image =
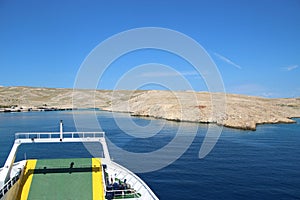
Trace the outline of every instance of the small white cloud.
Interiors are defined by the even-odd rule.
[[[291,71],[296,69],[300,66],[296,65],[293,65],[284,67],[282,68],[286,71]]]
[[[271,92],[264,92],[260,94],[262,95],[260,96],[270,98],[270,97],[274,97],[278,94]]]
[[[231,60],[227,58],[226,57],[221,55],[217,53],[214,53],[214,55],[218,57],[218,58],[231,65],[239,69],[241,69],[243,68],[239,65],[235,63]]]
[[[192,71],[178,72],[160,72],[156,71],[158,72],[150,72],[144,73],[140,76],[145,77],[166,77],[183,76],[195,76],[199,75],[196,71]]]
[[[237,94],[241,94],[255,96],[270,97],[274,97],[272,96],[276,95],[276,94],[272,92],[267,88],[265,86],[253,83],[248,83],[250,84],[242,84],[230,87],[227,91],[230,93]]]

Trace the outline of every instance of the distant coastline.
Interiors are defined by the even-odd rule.
[[[278,123],[296,123],[292,118],[300,118],[300,98],[281,98],[271,99],[251,96],[231,94],[221,94],[219,100],[217,94],[207,92],[159,91],[155,90],[147,91],[132,91],[122,90],[118,91],[100,90],[95,91],[89,90],[58,89],[54,88],[18,87],[0,87],[0,112],[17,112],[40,111],[55,111],[88,108],[97,108],[103,110],[115,112],[127,112],[134,116],[158,118],[175,121],[183,121],[201,123],[215,123],[223,126],[247,130],[256,130],[257,124]],[[217,104],[212,103],[212,98],[214,98]],[[221,102],[220,98],[224,98]]]
[[[28,108],[18,107],[19,106],[15,107],[13,106],[9,108],[0,108],[0,113],[2,112],[6,113],[15,112],[34,112],[51,111],[60,111],[73,110],[73,108],[62,108],[48,107],[44,107],[30,108],[32,107]]]

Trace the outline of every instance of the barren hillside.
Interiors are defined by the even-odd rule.
[[[198,122],[203,123],[215,123],[229,127],[244,129],[256,130],[256,124],[273,123],[293,123],[292,117],[300,117],[300,98],[274,99],[269,99],[250,96],[227,94],[213,94],[206,92],[182,92],[160,91],[114,91],[96,90],[98,91],[84,90],[74,91],[70,89],[36,88],[26,87],[0,87],[0,111],[12,106],[16,106],[26,108],[35,108],[43,106],[59,108],[99,108],[105,110],[119,112],[128,112],[136,116],[147,116],[166,119],[168,120]]]

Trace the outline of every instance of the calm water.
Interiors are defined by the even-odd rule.
[[[172,164],[158,171],[138,174],[153,190],[160,199],[290,199],[300,199],[300,118],[296,124],[264,125],[258,127],[257,131],[243,131],[224,128],[221,136],[215,147],[209,155],[203,159],[198,159],[198,153],[208,125],[199,125],[197,134],[192,143],[184,154]],[[156,127],[162,126],[162,130],[157,134],[147,139],[138,139],[123,132],[125,128],[119,129],[111,113],[103,112],[97,112],[97,117],[110,140],[119,147],[131,152],[142,153],[154,151],[165,146],[173,139],[180,125],[189,137],[193,128],[197,128],[198,124],[169,122],[164,120],[157,120],[133,118],[134,122],[141,127],[147,127],[151,122]],[[33,112],[29,113],[0,113],[0,167],[3,165],[13,143],[15,132],[44,131],[59,131],[58,123],[60,119],[64,120],[65,131],[75,131],[72,112]],[[81,145],[70,144],[62,145],[23,146],[16,159],[39,157],[51,158],[56,157],[91,157],[90,153]],[[133,165],[139,165],[143,160],[134,161],[128,164],[128,160],[112,148],[111,153],[114,160],[131,169]],[[136,134],[152,134],[152,128],[137,129],[128,125],[125,129]],[[115,114],[120,121],[128,119],[128,114]],[[81,111],[82,118],[91,114],[91,112]],[[159,157],[152,162],[159,162]],[[34,152],[32,148],[39,149]]]

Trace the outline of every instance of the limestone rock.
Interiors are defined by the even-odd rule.
[[[240,129],[255,130],[257,124],[274,123],[294,123],[293,117],[300,117],[300,98],[293,98],[271,99],[242,95],[188,91],[184,92],[180,91],[130,91],[122,90],[118,91],[96,90],[98,91],[88,90],[58,89],[50,88],[15,87],[0,87],[0,111],[4,110],[5,107],[14,106],[30,108],[38,107],[44,105],[62,108],[99,108],[105,110],[116,112],[127,112],[137,116],[152,117],[178,121],[186,121],[200,123],[214,123],[225,126]]]

